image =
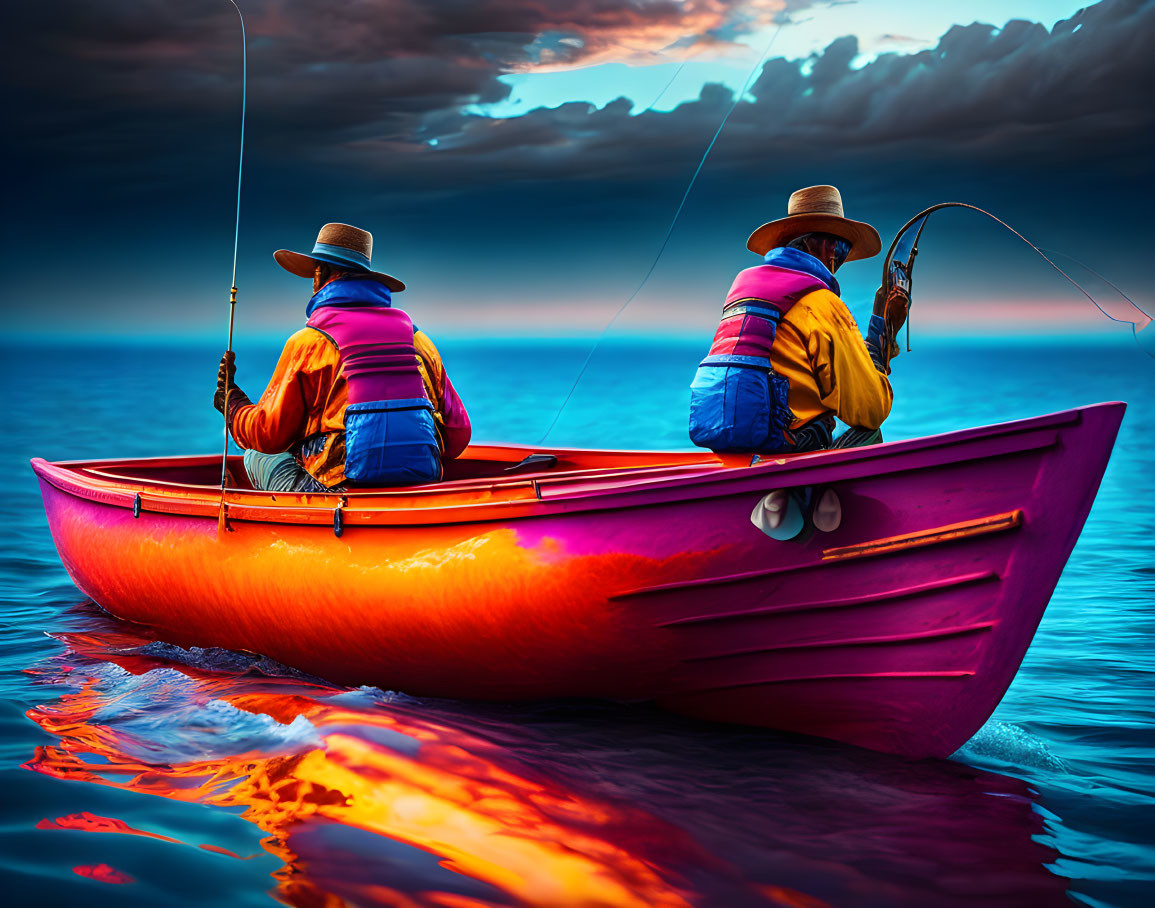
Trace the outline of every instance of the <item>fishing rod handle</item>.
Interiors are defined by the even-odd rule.
[[[234,330],[235,311],[237,300],[237,288],[234,284],[230,291],[230,307],[228,340],[226,352],[232,351]]]

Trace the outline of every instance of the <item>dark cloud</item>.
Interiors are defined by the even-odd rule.
[[[600,109],[579,101],[501,121],[468,113],[469,105],[502,97],[506,72],[657,51],[690,34],[718,43],[814,4],[810,0],[688,3],[594,0],[492,0],[435,3],[399,0],[339,4],[248,2],[250,85],[241,271],[269,282],[248,292],[274,299],[287,280],[268,264],[269,250],[296,242],[305,246],[326,219],[365,223],[414,290],[407,298],[467,298],[477,304],[535,302],[544,283],[565,288],[565,299],[614,299],[643,273],[703,150],[734,100],[729,89],[713,84],[674,111],[634,115],[624,98]],[[1092,240],[1079,257],[1122,281],[1143,267],[1135,249],[1155,240],[1144,214],[1152,199],[1153,109],[1146,94],[1154,81],[1155,2],[1104,0],[1049,30],[1034,23],[956,25],[929,51],[885,54],[856,69],[857,39],[839,36],[811,60],[770,59],[726,126],[651,287],[655,293],[715,295],[720,276],[742,264],[747,231],[780,211],[791,188],[835,181],[852,212],[888,232],[924,205],[950,196],[994,209],[1041,242],[1063,250]],[[153,296],[121,291],[125,261],[166,283],[165,297],[206,299],[219,290],[204,274],[226,273],[231,260],[239,91],[237,18],[224,0],[108,0],[99,4],[62,0],[48,14],[30,4],[4,5],[9,52],[1,61],[11,144],[4,242],[10,258],[56,262],[67,243],[68,267],[60,270],[84,318],[93,299],[163,322],[166,311]],[[37,291],[33,278],[9,281],[8,298],[18,301]],[[986,255],[994,246],[967,234],[968,249]],[[1099,229],[1104,208],[1113,212],[1109,237]],[[952,235],[947,215],[930,242]],[[1136,244],[1118,243],[1117,230],[1132,230]]]
[[[324,0],[255,0],[241,3],[248,21],[252,140],[308,156],[312,149],[370,133],[377,138],[411,138],[419,129],[421,115],[458,110],[464,104],[497,101],[509,91],[497,78],[506,73],[624,58],[649,59],[689,34],[709,43],[759,27],[784,6],[785,0],[505,0],[374,0],[337,4]],[[176,3],[147,0],[60,0],[48,12],[31,4],[7,4],[3,12],[5,32],[14,37],[0,66],[12,101],[27,143],[58,151],[53,142],[93,137],[99,155],[102,123],[133,116],[192,130],[212,127],[236,100],[239,40],[236,15],[224,0],[192,0]]]
[[[739,165],[754,157],[811,155],[840,149],[857,154],[911,144],[924,153],[932,149],[949,157],[976,156],[1056,169],[1111,145],[1114,160],[1108,166],[1131,168],[1150,150],[1155,111],[1148,90],[1155,81],[1155,58],[1148,49],[1155,34],[1155,5],[1137,0],[1108,0],[1048,29],[1039,24],[1013,20],[1001,29],[981,24],[952,27],[933,49],[911,54],[885,54],[858,69],[851,66],[859,47],[855,36],[838,38],[811,61],[769,60],[751,89],[755,99],[738,105],[717,158]],[[680,163],[727,110],[733,96],[715,86],[707,86],[698,100],[670,112],[629,117],[627,105],[613,104],[601,110],[578,104],[536,111],[510,122],[474,117],[430,120],[421,136],[440,135],[437,149],[424,155],[420,166],[453,171],[467,158],[482,168],[501,151],[504,164],[524,175],[535,172],[552,179],[588,173],[592,158],[603,174],[649,172],[666,161]]]
[[[706,43],[759,26],[784,7],[785,0],[461,0],[364,0],[353,4],[320,0],[242,0],[248,34],[247,198],[265,207],[285,197],[286,186],[298,200],[332,193],[342,180],[358,195],[350,168],[360,168],[361,192],[409,181],[407,163],[392,172],[385,161],[426,158],[426,139],[457,129],[465,106],[499,100],[508,93],[502,74],[623,56],[646,57],[690,35]],[[229,203],[230,171],[235,165],[240,89],[240,39],[236,14],[225,0],[60,0],[47,9],[30,4],[3,4],[1,25],[8,39],[0,64],[7,127],[19,139],[8,148],[9,172],[21,174],[20,191],[12,195],[12,215],[35,220],[65,215],[74,226],[118,217],[132,209],[175,226],[216,222]]]
[[[502,121],[462,112],[470,104],[497,101],[509,91],[497,77],[513,70],[592,60],[609,50],[670,45],[689,30],[704,36],[754,28],[776,13],[787,16],[813,4],[810,0],[769,0],[765,3],[578,0],[449,0],[437,3],[397,0],[345,4],[270,1],[250,4],[249,147],[276,155],[282,166],[338,165],[404,181],[415,189],[468,183],[471,178],[582,179],[595,172],[613,179],[679,167],[723,116],[732,99],[726,90],[707,85],[699,99],[670,112],[633,117],[624,101],[598,109],[580,101]],[[770,60],[728,125],[717,164],[838,147],[858,151],[910,141],[986,155],[1065,157],[1087,144],[1068,140],[1100,132],[1107,140],[1148,135],[1153,114],[1144,89],[1155,82],[1155,58],[1143,47],[1155,33],[1155,4],[1134,0],[1107,0],[1048,30],[1037,23],[1013,21],[1001,29],[979,24],[953,27],[932,50],[908,54],[889,53],[855,69],[856,37],[840,37],[809,61]],[[224,151],[237,99],[236,19],[220,0],[181,3],[116,0],[98,5],[64,0],[47,23],[27,5],[8,9],[9,32],[25,36],[5,62],[10,104],[30,156],[112,169],[134,151],[134,169],[147,171],[152,158],[193,162]]]

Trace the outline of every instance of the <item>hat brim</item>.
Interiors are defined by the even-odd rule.
[[[761,255],[803,234],[817,232],[832,234],[851,242],[851,249],[845,261],[870,258],[881,251],[881,240],[877,231],[870,225],[834,215],[817,213],[790,216],[764,224],[753,232],[747,242],[748,249]]]
[[[406,285],[398,279],[385,273],[368,270],[338,259],[320,254],[310,255],[283,249],[274,253],[274,260],[287,271],[299,277],[312,278],[317,263],[329,264],[349,272],[355,273],[378,281],[394,292],[402,292]]]

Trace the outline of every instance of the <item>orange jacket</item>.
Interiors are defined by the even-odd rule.
[[[830,290],[820,289],[808,294],[792,306],[780,322],[770,355],[772,368],[789,381],[788,403],[796,418],[791,428],[796,428],[820,416],[832,414],[849,426],[878,429],[891,411],[893,393],[887,377],[875,367],[856,322],[843,301]]]
[[[230,428],[233,438],[239,446],[270,454],[293,450],[305,470],[327,487],[344,482],[346,382],[341,370],[337,345],[318,330],[306,327],[293,334],[286,343],[268,386],[257,402],[231,410]],[[419,368],[429,399],[434,405],[444,458],[451,459],[461,453],[468,441],[468,430],[463,440],[457,432],[446,448],[445,420],[447,380],[438,350],[424,333],[415,330],[414,339]],[[457,398],[449,384],[449,394]]]

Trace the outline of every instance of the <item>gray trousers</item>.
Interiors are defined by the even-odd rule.
[[[323,485],[301,467],[290,452],[272,455],[265,454],[252,450],[245,450],[243,460],[244,468],[254,488],[262,490],[281,492],[311,492],[315,493],[335,491],[343,491],[340,486],[331,489]]]

